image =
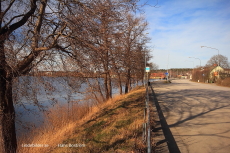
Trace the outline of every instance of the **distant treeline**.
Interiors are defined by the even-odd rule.
[[[94,78],[98,77],[99,78],[103,78],[105,77],[105,73],[101,73],[97,72],[96,73],[92,72],[85,72],[69,71],[38,71],[34,72],[31,72],[25,75],[28,76],[40,76],[57,77],[66,77],[68,76],[73,77],[90,78]],[[115,73],[113,74],[112,72],[111,78],[116,78],[118,77]],[[119,77],[123,78],[125,77],[125,73],[119,75],[121,76]],[[130,77],[135,78],[137,77],[137,75],[133,75]]]
[[[42,76],[57,77],[71,76],[74,77],[96,77],[99,75],[95,73],[88,73],[90,72],[85,73],[73,71],[38,71],[36,72],[32,72],[26,75],[29,76]]]
[[[168,69],[168,72],[170,70],[177,71],[177,70],[180,71],[190,71],[194,69],[192,68],[172,68]],[[160,69],[156,70],[151,70],[155,72],[159,71],[163,71],[167,72],[167,69]]]

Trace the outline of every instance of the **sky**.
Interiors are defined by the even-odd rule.
[[[147,35],[151,38],[151,42],[148,45],[154,58],[150,61],[156,63],[159,67],[159,69],[176,68],[192,68],[200,65],[204,66],[213,55],[218,55],[218,49],[220,54],[226,56],[230,63],[230,0],[157,0],[148,0],[148,3],[143,8],[146,19],[149,24],[149,28],[147,31]],[[141,0],[142,4],[147,0]],[[208,46],[202,48],[200,46]],[[193,57],[195,58],[188,58]]]

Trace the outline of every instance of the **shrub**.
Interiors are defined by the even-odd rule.
[[[230,87],[230,77],[227,78],[222,79],[218,79],[217,81],[217,85],[225,86]]]

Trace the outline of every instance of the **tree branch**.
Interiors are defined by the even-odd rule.
[[[1,35],[7,34],[8,37],[12,32],[26,23],[30,16],[31,17],[33,15],[37,7],[36,2],[38,1],[36,0],[31,0],[31,8],[24,16],[21,20],[13,24],[8,28],[5,27],[4,29],[1,29],[0,34]]]
[[[9,3],[8,9],[7,7],[5,11],[1,13],[1,12],[0,10],[1,15],[0,13],[0,23],[2,23],[3,18],[8,11],[11,7],[15,1],[16,0],[11,0],[10,5]],[[1,9],[1,8],[0,7],[0,9]]]

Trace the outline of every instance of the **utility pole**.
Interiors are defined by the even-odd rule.
[[[168,80],[168,69],[169,59],[169,55],[168,53],[168,57],[167,66],[167,82]]]

